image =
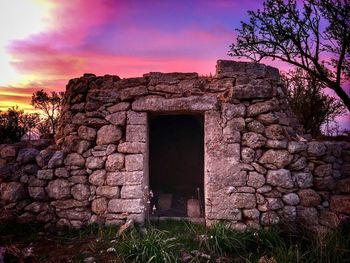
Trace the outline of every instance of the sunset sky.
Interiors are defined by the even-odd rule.
[[[235,28],[240,27],[240,20],[247,20],[247,10],[260,8],[262,1],[258,0],[241,1],[237,0],[223,0],[219,1],[205,0],[184,1],[150,0],[130,0],[126,1],[112,0],[5,0],[0,2],[0,110],[5,110],[11,106],[17,105],[28,112],[32,109],[29,103],[31,94],[38,89],[62,91],[69,79],[90,72],[98,75],[113,74],[123,77],[142,76],[143,73],[154,71],[168,72],[173,71],[187,71],[208,74],[215,72],[216,59],[234,59],[226,55],[230,45],[235,39]],[[350,128],[350,122],[344,117],[340,119],[343,127]],[[280,62],[266,62],[282,69],[287,69]]]

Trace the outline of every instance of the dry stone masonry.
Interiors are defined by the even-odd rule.
[[[15,218],[22,222],[35,220],[48,225],[77,227],[95,222],[107,224],[121,224],[130,218],[142,223],[149,215],[148,135],[150,114],[173,114],[196,113],[204,116],[204,140],[205,154],[204,158],[205,220],[209,224],[222,220],[229,221],[233,228],[240,230],[278,224],[284,222],[300,222],[318,231],[326,232],[350,217],[350,144],[343,142],[316,142],[303,133],[288,105],[284,89],[277,69],[261,64],[218,60],[215,77],[202,77],[195,73],[149,73],[139,78],[121,79],[117,76],[107,75],[100,77],[90,74],[68,81],[61,122],[55,145],[48,146],[22,145],[0,145],[0,207],[2,219]]]

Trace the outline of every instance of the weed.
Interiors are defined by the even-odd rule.
[[[135,229],[123,236],[121,240],[117,243],[116,249],[118,253],[126,260],[132,260],[136,262],[148,263],[155,262],[153,263],[164,262],[177,262],[177,257],[179,249],[179,244],[175,238],[170,237],[169,232],[159,230],[153,227],[149,227],[144,233],[136,230]]]

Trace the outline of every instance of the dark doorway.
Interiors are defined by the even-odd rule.
[[[204,213],[204,125],[203,115],[158,115],[150,116],[149,153],[149,169],[150,187],[153,193],[153,197],[151,203],[151,209],[154,216],[181,217],[203,217]],[[200,213],[193,212],[192,208]]]

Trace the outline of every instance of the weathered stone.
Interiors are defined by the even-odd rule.
[[[147,125],[147,113],[145,112],[140,112],[128,111],[127,114],[127,122],[128,124],[137,125]]]
[[[72,220],[87,221],[88,221],[91,216],[91,215],[90,211],[86,210],[81,210],[83,211],[77,210],[74,207],[73,209],[63,210],[59,212],[56,212],[59,217],[70,219],[72,223]],[[77,225],[80,226],[81,224]]]
[[[79,154],[83,154],[90,148],[91,144],[91,142],[90,141],[82,140],[78,142],[77,142],[75,146],[74,144],[73,150],[77,152]]]
[[[336,185],[336,183],[333,177],[329,176],[330,177],[325,177],[319,178],[321,177],[315,177],[313,181],[314,188],[317,190],[334,190]]]
[[[339,193],[349,193],[350,195],[350,178],[346,178],[346,179],[339,180],[336,185],[336,191]]]
[[[259,102],[258,102],[249,106],[247,111],[247,115],[251,117],[253,117],[259,115],[259,114],[268,112],[276,109],[278,105],[277,105],[276,101],[270,100],[271,101]]]
[[[274,124],[279,122],[279,119],[275,113],[271,112],[263,114],[259,114],[256,118],[258,121],[265,125]]]
[[[95,140],[96,136],[97,133],[95,129],[85,126],[80,126],[78,130],[78,136],[84,140],[91,141]]]
[[[28,184],[28,186],[45,186],[46,184],[46,183],[44,180],[40,180],[35,177],[31,177],[33,176],[29,177]]]
[[[260,220],[262,225],[265,226],[276,225],[280,223],[280,218],[277,213],[273,211],[269,211],[269,212],[262,213],[261,218]]]
[[[118,112],[108,115],[105,117],[107,121],[109,121],[111,124],[119,126],[124,126],[126,122],[126,113],[124,112]]]
[[[37,178],[39,179],[46,180],[51,180],[53,177],[53,170],[51,169],[47,170],[39,170],[37,174]]]
[[[325,165],[320,165],[316,167],[314,171],[314,175],[321,177],[331,176],[332,174],[332,165],[330,164],[323,164]]]
[[[94,200],[93,200],[91,204],[91,210],[96,214],[103,214],[107,209],[107,199],[105,198],[99,198]]]
[[[113,199],[108,202],[108,211],[114,213],[127,213],[125,212],[132,213],[139,213],[143,212],[143,207],[142,200],[140,199],[129,199],[131,200],[125,199]]]
[[[339,213],[343,213],[349,215],[350,215],[350,195],[335,195],[331,197],[331,200],[330,204],[331,210]]]
[[[0,156],[1,158],[5,158],[16,157],[18,149],[18,147],[14,145],[5,145],[4,147],[0,148]]]
[[[142,185],[124,185],[121,190],[121,198],[124,199],[135,199],[142,198],[144,195]]]
[[[126,102],[122,102],[120,103],[119,103],[107,108],[107,109],[110,113],[114,113],[116,112],[128,110],[130,107],[130,103]]]
[[[132,109],[135,111],[146,111],[150,112],[169,111],[179,111],[183,110],[190,111],[201,111],[216,110],[217,98],[213,96],[194,96],[179,98],[166,99],[162,97],[150,96],[146,96],[148,97],[143,97],[139,98],[132,103]]]
[[[97,157],[91,156],[86,159],[86,167],[89,169],[93,170],[100,169],[104,167],[105,161],[103,158],[104,157]]]
[[[123,153],[144,153],[146,150],[146,143],[140,142],[123,142],[118,145],[118,152]]]
[[[105,125],[98,130],[97,135],[96,144],[99,145],[106,145],[116,143],[121,139],[122,135],[122,133],[120,129],[114,125]]]
[[[293,206],[298,205],[300,201],[299,196],[295,193],[289,193],[282,196],[282,198],[283,202],[288,205]]]
[[[328,211],[320,211],[319,218],[319,223],[322,225],[329,227],[333,229],[335,229],[339,226],[340,222],[341,222],[336,213]]]
[[[142,183],[143,181],[143,172],[141,171],[137,171],[135,172],[117,172],[107,173],[107,177],[106,181],[107,185],[113,186],[120,185],[138,185]]]
[[[290,155],[288,151],[284,150],[273,150],[271,149],[263,153],[262,157],[259,160],[260,163],[265,164],[270,164],[274,165],[278,168],[282,168],[289,164],[292,161],[293,157],[294,156]]]
[[[266,82],[261,83],[254,83],[254,82],[250,85],[251,84],[241,85],[237,85],[232,87],[232,94],[233,98],[238,99],[246,99],[271,98],[273,95],[273,89],[270,83]],[[255,80],[255,82],[259,81]]]
[[[120,191],[118,186],[98,186],[96,190],[96,194],[99,196],[106,197],[110,199],[113,198],[119,198],[120,196]]]
[[[63,165],[63,160],[64,162],[65,155],[63,151],[56,151],[52,156],[48,163],[48,168],[50,169],[59,167]],[[40,165],[39,162],[38,165]]]
[[[99,186],[104,184],[106,176],[106,171],[104,170],[95,170],[89,177],[89,182],[94,185]]]
[[[318,142],[312,141],[314,142],[309,142],[308,145],[307,151],[310,156],[321,156],[325,154],[326,152],[326,147],[323,142]]]
[[[277,210],[282,208],[283,207],[283,203],[281,199],[279,198],[266,198],[267,202],[267,206],[269,210]]]
[[[68,154],[64,161],[64,164],[67,166],[71,166],[84,167],[85,163],[85,159],[79,154],[77,153],[70,153],[72,154]]]
[[[127,125],[126,130],[126,141],[131,142],[146,142],[147,131],[147,127],[144,125]]]
[[[267,183],[273,185],[273,186],[277,186],[285,188],[293,188],[294,184],[289,170],[284,169],[281,169],[277,170],[269,170],[267,174]]]
[[[258,210],[254,208],[252,209],[243,209],[243,216],[248,219],[254,220],[258,220],[260,216],[260,214],[259,210]]]
[[[39,167],[35,164],[28,164],[24,166],[24,169],[23,169],[25,173],[29,175],[36,174],[39,169]]]
[[[86,207],[89,205],[89,201],[85,200],[86,201],[80,201],[73,199],[67,199],[63,200],[59,200],[51,202],[52,207],[53,206],[57,209],[66,209]]]
[[[267,172],[267,170],[262,166],[257,163],[251,163],[251,164],[257,172],[261,173],[262,174],[266,174]]]
[[[64,168],[57,168],[55,171],[55,176],[60,177],[69,177],[69,175],[68,171]]]
[[[50,181],[47,188],[47,192],[50,198],[56,199],[60,199],[69,198],[70,196],[70,185],[68,181],[69,180],[61,179],[55,179],[57,180]]]
[[[107,157],[106,165],[106,171],[116,171],[122,169],[124,166],[124,159],[125,159],[123,154],[117,153],[113,153],[115,154],[112,154]]]
[[[304,169],[307,165],[307,161],[305,157],[301,157],[296,160],[296,161],[291,163],[288,167],[290,170],[294,170],[298,171]]]
[[[26,148],[19,150],[19,152],[16,161],[21,164],[24,164],[32,162],[36,162],[36,157],[39,153],[40,152],[36,149],[32,148]]]
[[[0,190],[1,200],[2,200],[6,203],[12,203],[21,200],[26,197],[26,190],[23,184],[22,184],[18,182],[10,182],[6,183],[1,183],[0,186]]]
[[[314,225],[318,224],[318,213],[316,208],[312,207],[308,207],[298,206],[297,209],[297,216],[299,221],[304,224],[309,225]]]
[[[284,208],[283,206],[283,211],[282,216],[283,214],[283,219],[288,222],[291,222],[296,220],[297,216],[297,210],[295,206],[285,206]]]
[[[265,126],[263,124],[256,120],[254,120],[250,122],[247,125],[247,130],[250,132],[260,133],[260,134],[264,133],[265,129]]]
[[[47,211],[49,209],[49,205],[47,203],[41,202],[36,202],[38,201],[34,202],[25,207],[24,210],[32,212],[37,213],[44,211]]]
[[[291,141],[288,143],[288,151],[291,153],[298,153],[306,150],[307,149],[307,145],[303,142]]]
[[[244,117],[246,108],[245,105],[241,104],[235,104],[235,105],[227,103],[223,103],[222,106],[222,108],[223,116],[228,120],[239,117]]]
[[[314,190],[310,189],[303,189],[299,191],[298,190],[298,194],[300,199],[300,205],[307,207],[312,206],[316,206],[320,204],[321,202],[321,198]]]
[[[87,200],[89,198],[90,194],[90,187],[88,185],[84,184],[75,184],[71,189],[71,193],[74,198],[75,199],[80,201]]]
[[[44,188],[45,187],[28,187],[28,190],[29,196],[35,200],[42,200],[46,198],[46,194]]]
[[[263,186],[265,183],[265,176],[256,172],[249,172],[247,184],[249,186],[251,186],[255,188],[259,188]]]
[[[247,132],[249,133],[244,133],[242,137],[242,144],[251,148],[254,149],[264,146],[266,141],[266,138],[259,134],[252,132]]]
[[[41,151],[40,151],[38,155],[36,157],[36,161],[39,167],[41,167],[41,168],[47,165],[53,154],[53,152],[49,149],[45,149]]]
[[[248,193],[234,193],[229,196],[230,203],[234,208],[255,208],[256,204],[256,198],[254,194]]]
[[[241,152],[241,157],[243,162],[246,163],[250,163],[254,161],[255,155],[255,151],[253,149],[246,147],[247,148],[243,148]]]
[[[301,172],[299,173],[293,173],[293,177],[295,178],[297,186],[301,188],[307,188],[313,185],[313,177],[311,173],[307,172]]]
[[[125,156],[125,165],[126,171],[142,171],[143,169],[143,155],[141,154],[130,154]]]
[[[266,127],[265,132],[266,137],[273,140],[283,140],[285,137],[285,133],[284,128],[280,125],[277,124],[273,124]]]
[[[268,139],[266,142],[266,146],[267,148],[278,149],[286,149],[287,147],[287,141],[283,140],[272,140]]]

